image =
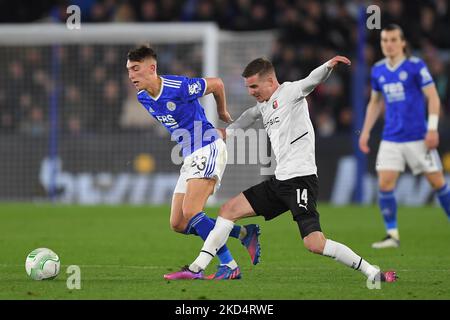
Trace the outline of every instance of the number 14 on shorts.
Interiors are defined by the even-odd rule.
[[[297,202],[299,206],[307,210],[308,200],[308,196],[307,189],[296,189],[297,193]]]

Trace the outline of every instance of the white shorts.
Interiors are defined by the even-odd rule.
[[[226,145],[222,139],[218,139],[212,143],[201,148],[195,151],[184,159],[183,164],[180,170],[180,175],[175,188],[174,193],[186,193],[187,185],[187,180],[194,178],[198,178],[215,179],[216,181],[214,191],[215,193],[220,186],[221,181],[227,162],[227,149]]]
[[[437,172],[442,170],[442,164],[438,153],[436,149],[432,150],[427,150],[424,140],[409,142],[403,142],[399,143],[383,140],[380,145],[377,157],[376,166],[376,171],[389,170],[403,172],[405,169],[405,164],[407,163],[413,174]]]

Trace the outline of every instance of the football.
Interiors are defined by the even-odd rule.
[[[27,273],[30,278],[34,280],[48,280],[53,279],[59,274],[60,268],[60,260],[57,254],[51,250],[47,248],[38,248],[29,253],[26,258],[25,267]]]

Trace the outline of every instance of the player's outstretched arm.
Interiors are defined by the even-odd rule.
[[[260,116],[260,112],[258,110],[257,106],[252,106],[254,107],[249,108],[246,110],[239,116],[237,120],[232,123],[233,124],[229,125],[227,129],[236,129],[240,128],[241,129],[245,129],[252,125]]]
[[[220,129],[221,133],[224,139],[228,136],[232,136],[234,134],[234,130],[237,129],[245,129],[252,125],[260,116],[260,112],[258,111],[257,106],[248,109],[241,114],[236,121],[235,121],[225,129]]]
[[[382,101],[382,97],[381,93],[374,90],[372,90],[371,96],[368,104],[364,123],[359,140],[359,147],[362,152],[366,154],[370,152],[370,147],[369,149],[368,143],[370,136],[370,132],[379,116],[381,112]]]
[[[351,62],[347,57],[343,56],[336,56],[327,62],[327,66],[330,68],[333,68],[340,63],[346,64],[347,65],[351,65]]]
[[[300,81],[301,86],[304,96],[308,95],[314,90],[316,86],[323,82],[328,78],[331,73],[333,69],[337,64],[342,63],[349,65],[351,64],[350,60],[343,56],[336,56],[322,65],[313,70],[308,76]]]
[[[431,84],[422,89],[427,101],[428,107],[428,129],[427,133],[425,137],[425,143],[428,149],[433,149],[437,148],[439,144],[438,123],[440,108],[440,101],[435,85]]]
[[[212,93],[216,102],[218,115],[221,120],[227,123],[231,123],[232,119],[227,109],[225,91],[224,85],[223,81],[219,78],[205,78],[207,85],[205,95]]]

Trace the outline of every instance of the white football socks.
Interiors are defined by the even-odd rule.
[[[216,221],[214,229],[210,233],[205,241],[200,253],[196,260],[189,266],[189,269],[194,272],[198,272],[201,270],[205,270],[220,248],[225,244],[234,225],[233,221],[225,219],[219,216]]]
[[[387,230],[387,234],[391,236],[393,238],[397,240],[399,240],[399,233],[397,228],[393,228],[395,229],[389,229]]]
[[[237,262],[233,259],[232,261],[226,264],[229,268],[233,270],[238,267],[238,266]]]
[[[380,271],[359,256],[348,247],[342,244],[329,239],[327,239],[325,245],[322,255],[330,257],[342,263],[347,266],[360,271],[368,277],[374,275]]]

